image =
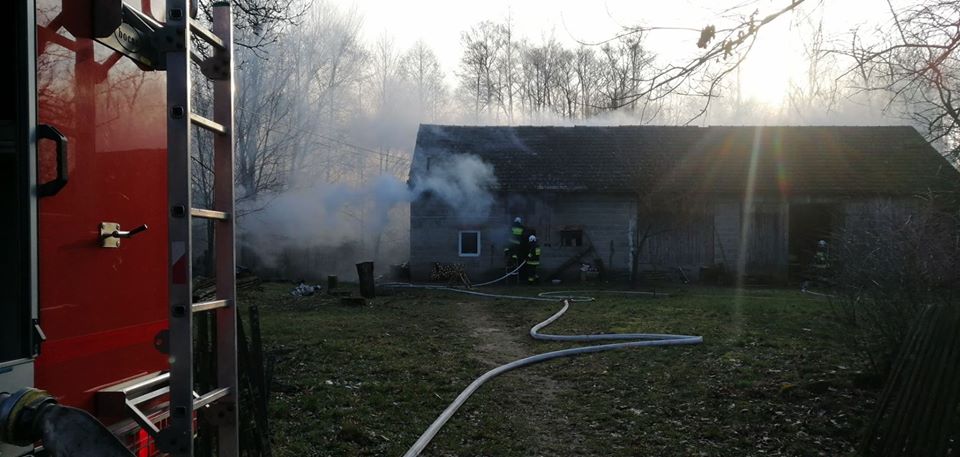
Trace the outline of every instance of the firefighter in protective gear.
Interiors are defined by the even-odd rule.
[[[814,264],[819,268],[826,268],[828,264],[828,259],[827,246],[828,244],[826,240],[822,239],[818,241],[817,246],[814,257]]]
[[[507,258],[508,265],[518,265],[520,260],[524,255],[523,249],[523,237],[525,230],[525,228],[520,217],[516,217],[513,221],[510,236],[508,239],[508,245],[504,250],[505,257]]]
[[[528,239],[528,247],[526,261],[526,276],[528,284],[535,284],[540,281],[537,271],[540,263],[541,249],[537,241],[536,236],[530,235]]]
[[[823,284],[828,283],[829,269],[830,265],[829,264],[828,245],[826,240],[822,239],[818,241],[817,246],[813,260],[813,264],[812,266],[815,272],[815,280]]]
[[[826,240],[821,239],[817,242],[817,246],[805,277],[801,284],[801,290],[805,291],[814,283],[821,286],[829,285],[829,261],[828,244]]]

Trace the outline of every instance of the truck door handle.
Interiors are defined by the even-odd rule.
[[[122,231],[118,229],[113,231],[109,236],[120,238],[131,238],[135,235],[139,233],[148,229],[148,226],[144,224],[137,227],[129,231]]]
[[[48,139],[54,141],[56,146],[56,178],[51,181],[43,183],[38,185],[38,197],[44,197],[56,195],[67,183],[68,179],[68,140],[61,132],[52,126],[44,124],[39,124],[36,130],[37,140],[44,139]]]
[[[147,225],[141,225],[129,231],[121,231],[119,223],[109,222],[101,222],[100,227],[100,243],[101,247],[110,248],[119,248],[121,238],[131,238],[137,234],[148,229]]]

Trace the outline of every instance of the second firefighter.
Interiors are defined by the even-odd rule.
[[[541,249],[538,243],[535,235],[530,235],[528,239],[528,247],[525,267],[527,280],[528,284],[535,284],[539,282],[538,269],[540,263]]]

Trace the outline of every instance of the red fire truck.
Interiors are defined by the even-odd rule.
[[[0,212],[10,219],[0,225],[0,424],[0,457],[30,455],[42,448],[47,455],[156,455],[193,456],[198,430],[210,430],[218,456],[237,455],[237,398],[233,210],[233,84],[231,7],[228,1],[214,1],[208,27],[189,0],[23,0],[2,2],[5,62],[15,62],[0,102]],[[214,225],[217,292],[215,300],[197,303],[192,300],[191,228],[202,220]],[[214,135],[214,207],[198,209],[191,204],[191,143],[197,135]],[[214,388],[199,390],[194,378],[194,316],[206,314],[216,326]],[[214,93],[211,112],[195,112],[191,83],[201,76],[213,81]]]

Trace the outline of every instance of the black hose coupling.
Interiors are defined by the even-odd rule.
[[[40,419],[45,409],[57,404],[57,400],[45,391],[33,388],[24,388],[14,393],[0,393],[0,442],[20,446],[26,446],[41,440],[42,434]]]

